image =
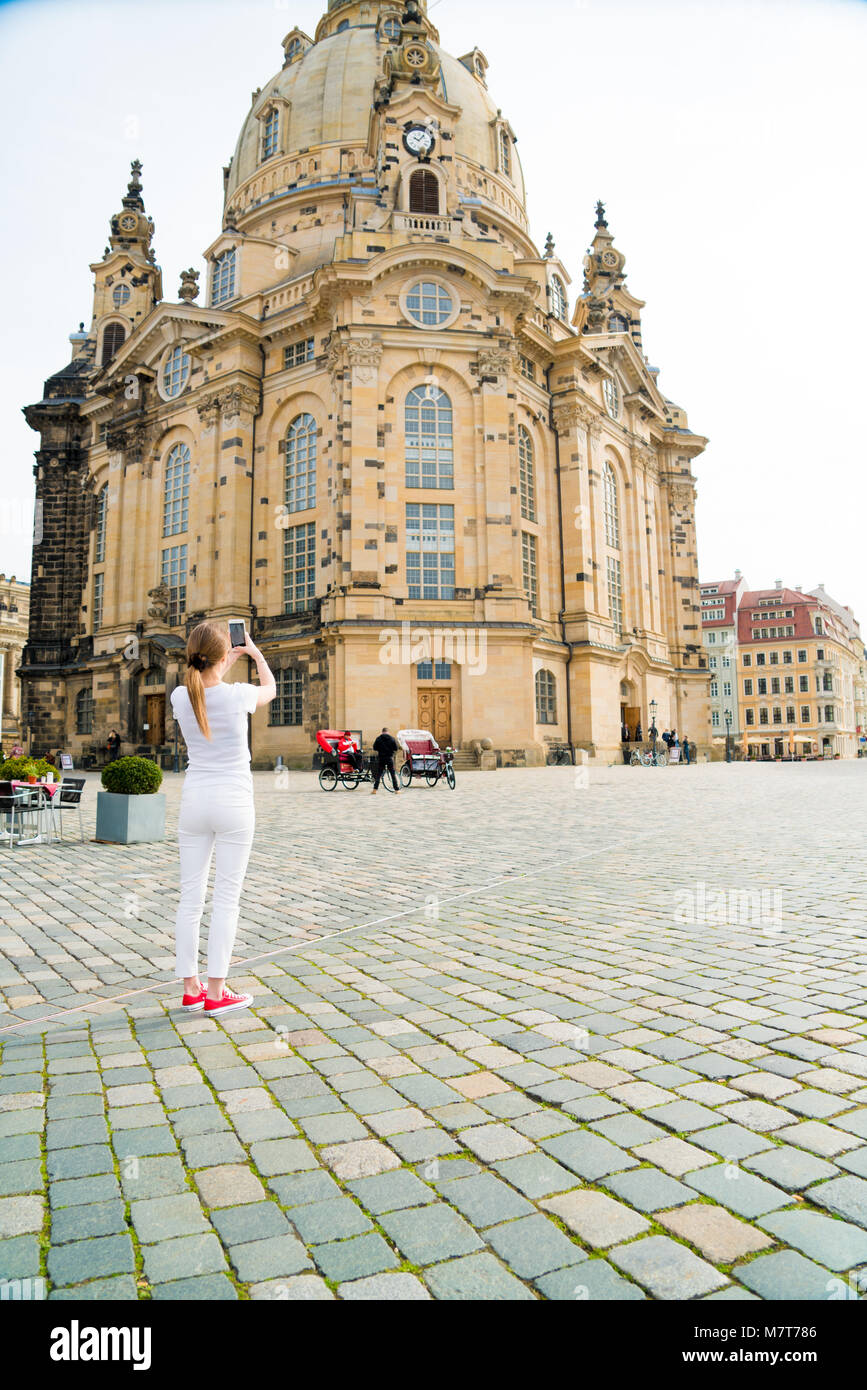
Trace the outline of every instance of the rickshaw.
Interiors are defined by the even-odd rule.
[[[452,749],[442,750],[429,730],[399,730],[396,735],[398,743],[405,753],[406,760],[400,770],[400,780],[403,787],[409,787],[414,779],[423,779],[430,788],[442,780],[454,791],[456,783],[453,761],[454,755]]]
[[[348,758],[338,755],[338,742],[343,736],[344,731],[326,730],[318,730],[316,736],[317,743],[323,754],[323,765],[319,774],[319,783],[322,790],[331,791],[336,789],[338,783],[348,790],[356,789],[362,782],[373,782],[373,771],[369,761],[365,762],[362,752],[362,768],[357,768]],[[353,731],[353,735],[361,753],[362,735]],[[383,778],[382,783],[390,793],[394,791],[389,779]]]

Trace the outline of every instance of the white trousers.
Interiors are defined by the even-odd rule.
[[[218,782],[213,779],[193,779],[187,773],[182,795],[178,831],[180,854],[180,897],[176,921],[176,976],[181,979],[195,976],[199,969],[199,933],[212,854],[216,851],[212,909],[208,935],[208,977],[224,978],[228,975],[238,921],[240,899],[253,839],[255,820],[251,777]]]

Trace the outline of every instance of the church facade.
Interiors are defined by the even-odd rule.
[[[117,727],[126,752],[147,748],[166,758],[173,740],[168,696],[183,676],[185,633],[203,617],[244,619],[278,677],[278,699],[252,719],[253,766],[309,762],[317,727],[353,727],[370,743],[383,725],[431,727],[442,744],[491,747],[501,764],[541,764],[552,747],[570,745],[594,759],[619,758],[622,724],[667,727],[708,742],[708,674],[702,649],[692,463],[707,441],[689,430],[685,413],[663,395],[642,347],[641,312],[600,203],[579,294],[550,237],[542,252],[531,238],[515,132],[488,91],[487,62],[480,48],[456,59],[443,50],[424,3],[331,0],[312,38],[296,28],[283,39],[283,66],[254,96],[224,178],[224,223],[205,253],[206,284],[184,271],[177,300],[165,299],[137,162],[94,276],[93,320],[72,337],[72,358],[24,413],[41,438],[34,469],[43,530],[34,554],[29,638],[21,674],[35,747],[66,747],[82,759]]]

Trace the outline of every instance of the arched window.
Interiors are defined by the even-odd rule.
[[[298,415],[290,424],[285,443],[285,507],[287,512],[305,511],[316,506],[317,427],[314,417],[309,413]]]
[[[501,170],[507,177],[511,177],[511,143],[509,135],[505,128],[500,128],[500,156]]]
[[[126,333],[123,325],[116,323],[110,323],[104,328],[102,351],[101,365],[105,366],[112,360],[125,340]]]
[[[550,282],[551,310],[555,317],[565,322],[567,318],[568,303],[564,283],[559,276],[553,275]]]
[[[398,20],[394,18],[390,18],[385,20],[382,26],[382,31],[385,36],[390,42],[394,42],[399,39],[401,32],[401,26]]]
[[[280,117],[279,109],[275,107],[269,113],[264,124],[262,158],[267,159],[274,155],[278,149]]]
[[[99,492],[96,503],[96,528],[94,562],[101,563],[105,561],[105,540],[106,530],[107,496],[108,489],[106,484]]]
[[[172,447],[167,459],[164,486],[164,503],[163,536],[168,536],[185,532],[188,528],[189,485],[190,475],[190,450],[185,444],[179,443]]]
[[[603,473],[603,495],[605,534],[606,544],[613,549],[620,549],[618,492],[616,476],[610,463],[606,462]]]
[[[448,395],[435,386],[427,385],[414,388],[407,396],[405,410],[405,485],[410,488],[426,487],[451,489],[454,485],[453,406]]]
[[[76,732],[80,735],[91,735],[93,731],[94,700],[92,690],[88,689],[81,689],[76,696]]]
[[[338,33],[342,32],[346,30],[350,27],[349,19],[346,19],[338,23],[336,31]]]
[[[413,172],[410,178],[409,195],[409,207],[411,212],[429,215],[438,215],[440,210],[440,203],[439,182],[435,174],[429,170],[419,169]]]
[[[169,352],[163,364],[162,377],[162,392],[168,398],[173,398],[181,394],[186,386],[190,373],[190,358],[182,346],[178,345]]]
[[[531,521],[536,521],[535,472],[533,443],[529,432],[522,424],[518,429],[518,448],[521,515]]]
[[[629,332],[629,324],[627,320],[624,316],[617,314],[613,314],[609,321],[609,331],[613,333]]]
[[[535,677],[536,722],[542,724],[553,724],[557,723],[556,704],[556,683],[553,673],[548,670],[538,670]]]
[[[296,37],[292,39],[286,50],[286,62],[290,63],[300,56],[302,49],[301,39]]]
[[[211,297],[212,305],[223,303],[233,298],[235,294],[235,283],[236,253],[232,248],[215,260],[212,270],[212,293]]]

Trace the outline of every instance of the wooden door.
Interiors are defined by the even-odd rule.
[[[418,728],[431,731],[440,748],[451,743],[452,735],[451,706],[451,691],[447,689],[419,689],[418,694]]]
[[[165,696],[161,694],[148,694],[147,699],[147,712],[146,721],[148,726],[146,742],[152,746],[159,746],[165,743]]]
[[[634,739],[636,726],[640,719],[640,709],[637,707],[627,707],[625,709],[625,718],[628,729],[629,729],[630,739]],[[647,730],[642,729],[642,734],[646,736]]]

